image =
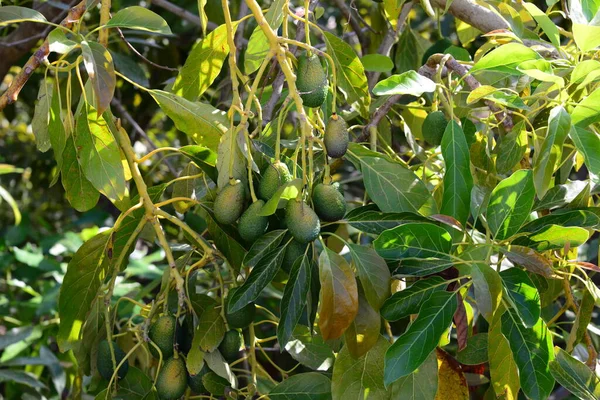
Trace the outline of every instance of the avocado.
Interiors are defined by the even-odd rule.
[[[103,379],[110,380],[114,371],[109,344],[107,340],[104,340],[99,343],[97,358],[97,368]],[[113,340],[112,344],[115,357],[116,365],[120,363],[126,355],[120,347]],[[117,375],[119,379],[123,379],[127,375],[129,364],[127,359],[122,366],[118,369]]]
[[[234,328],[243,329],[247,327],[254,319],[256,312],[256,307],[254,303],[250,303],[245,306],[239,310],[235,312],[231,313],[228,310],[229,299],[232,297],[236,289],[230,289],[230,290],[225,300],[226,310],[226,319],[228,324],[230,328]]]
[[[296,241],[305,244],[313,241],[318,237],[320,230],[320,223],[317,214],[303,201],[296,199],[290,199],[286,207],[286,212],[285,219],[289,231]]]
[[[224,357],[226,361],[231,362],[235,361],[239,355],[240,348],[242,345],[242,338],[240,332],[234,329],[227,331],[218,348],[220,353]]]
[[[422,134],[425,141],[429,144],[435,146],[440,146],[444,132],[448,123],[447,119],[442,111],[435,111],[428,114],[423,123],[422,128]]]
[[[342,194],[339,190],[339,184],[332,184],[332,185],[320,183],[314,186],[312,198],[314,207],[317,214],[320,218],[322,220],[330,222],[337,221],[344,217],[346,210],[346,203]]]
[[[348,126],[345,120],[340,116],[334,113],[330,118],[326,126],[324,136],[324,142],[328,156],[334,158],[340,158],[344,156],[348,148],[349,140]]]
[[[281,186],[291,181],[292,177],[286,164],[280,161],[268,166],[264,172],[258,188],[258,197],[266,202],[272,198],[273,196]]]
[[[240,218],[238,226],[238,231],[241,237],[247,242],[251,243],[263,235],[267,231],[269,220],[268,216],[264,216],[258,215],[265,203],[263,200],[258,200],[250,205]]]
[[[296,84],[298,90],[305,106],[313,108],[320,107],[323,103],[327,95],[328,85],[327,73],[321,64],[319,57],[314,54],[310,56],[304,54],[298,57],[298,66]]]
[[[175,400],[180,398],[185,392],[187,384],[188,376],[185,363],[182,357],[170,358],[162,365],[156,384],[157,392],[161,400]]]
[[[161,351],[163,360],[170,358],[173,354],[173,348],[176,326],[177,323],[175,317],[168,315],[163,315],[156,320],[151,326],[149,332],[149,337],[151,341],[158,346]],[[159,358],[159,355],[155,347],[150,344],[149,349],[155,358]]]
[[[211,371],[206,362],[205,362],[200,372],[195,375],[188,375],[188,385],[194,394],[202,394],[207,392],[207,391],[203,384],[202,379],[204,375]]]
[[[303,256],[306,250],[307,245],[299,242],[293,239],[292,239],[286,248],[282,264],[282,268],[289,274],[294,263],[299,257]]]
[[[226,225],[231,225],[241,216],[244,206],[245,192],[244,187],[238,179],[234,184],[228,183],[218,194],[215,199],[213,209],[216,220],[221,224]]]

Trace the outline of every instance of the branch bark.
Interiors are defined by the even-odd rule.
[[[471,0],[453,0],[448,10],[454,17],[467,23],[485,33],[495,30],[509,28],[508,23],[499,15],[485,7],[478,4]],[[431,0],[432,5],[443,10],[445,9],[448,0]]]

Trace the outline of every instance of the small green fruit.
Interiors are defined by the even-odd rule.
[[[298,65],[296,85],[305,106],[314,108],[319,107],[323,104],[327,95],[328,87],[328,81],[326,72],[321,64],[319,57],[314,54],[310,56],[304,55],[298,56]]]
[[[296,199],[290,199],[286,207],[286,211],[285,220],[290,234],[299,242],[305,244],[313,241],[318,237],[320,230],[320,222],[316,213],[303,201],[299,201]]]
[[[186,389],[188,376],[185,363],[182,357],[170,358],[166,360],[161,369],[156,384],[157,392],[161,400],[175,400],[180,398],[184,393]]]
[[[204,375],[211,371],[206,362],[205,362],[202,368],[198,374],[194,375],[188,375],[188,384],[191,390],[196,394],[202,394],[207,392],[207,391],[203,384],[202,379]]]
[[[168,315],[163,315],[152,324],[149,331],[149,338],[160,348],[162,355],[164,361],[173,355],[173,347],[177,322],[174,316]],[[155,347],[150,344],[149,348],[154,357],[159,358],[159,355]]]
[[[276,163],[268,166],[264,172],[261,180],[259,184],[258,193],[259,198],[266,202],[272,198],[273,196],[281,186],[291,181],[292,177],[286,164],[281,162]]]
[[[422,127],[422,131],[423,137],[428,144],[435,146],[440,146],[444,132],[448,123],[447,119],[442,111],[435,111],[428,114],[423,123]]]
[[[328,156],[334,158],[340,158],[344,156],[348,148],[349,141],[348,126],[344,119],[340,116],[334,113],[330,118],[326,126],[324,137],[324,142]]]
[[[320,183],[314,187],[312,199],[315,210],[317,214],[322,220],[331,222],[339,220],[343,218],[346,212],[346,203],[342,194],[338,189],[339,185],[338,184],[328,185]]]
[[[242,345],[242,338],[240,332],[234,329],[227,331],[218,348],[221,354],[225,359],[226,361],[231,362],[235,361],[239,355],[240,348]]]
[[[114,371],[110,349],[108,341],[104,340],[99,343],[97,358],[97,368],[101,376],[106,380],[110,380]],[[116,365],[120,363],[126,355],[116,342],[112,342],[113,349],[115,357]],[[128,371],[129,365],[128,361],[125,361],[123,365],[118,369],[117,375],[119,379],[123,379],[126,375]]]
[[[254,303],[250,303],[239,310],[235,312],[231,313],[228,310],[229,300],[233,295],[235,293],[235,289],[231,289],[228,294],[227,298],[225,299],[226,313],[226,318],[229,326],[232,328],[244,329],[253,322],[256,312],[256,307]]]
[[[289,274],[293,265],[297,259],[305,254],[306,249],[307,245],[299,242],[293,239],[287,246],[285,251],[284,258],[282,264],[282,268]]]
[[[241,237],[246,241],[252,243],[266,232],[269,223],[268,217],[259,215],[259,213],[265,203],[263,200],[258,200],[250,205],[240,218],[238,226],[238,231]]]
[[[217,221],[224,225],[231,225],[239,218],[243,211],[245,192],[244,187],[238,179],[234,184],[228,183],[218,194],[214,202],[214,214]]]

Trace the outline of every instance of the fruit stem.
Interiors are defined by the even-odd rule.
[[[114,381],[115,387],[115,391],[116,389],[117,380],[115,379],[118,374],[118,372],[121,367],[128,359],[143,343],[144,342],[140,341],[133,346],[123,358],[115,368],[109,382],[108,389]],[[110,392],[110,390],[107,390],[107,394],[106,398],[109,399],[108,395]],[[110,347],[111,345],[111,354],[112,352],[112,346],[110,341],[108,341]],[[114,359],[113,362],[114,364]]]
[[[252,322],[249,326],[250,358],[251,372],[251,376],[252,382],[255,386],[257,383],[257,376],[256,369],[257,371],[256,348],[256,338],[255,334],[254,323]]]

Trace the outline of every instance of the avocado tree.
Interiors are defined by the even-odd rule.
[[[112,212],[108,227],[93,233],[68,260],[57,301],[57,317],[49,336],[58,346],[66,379],[61,393],[43,384],[51,377],[43,368],[22,370],[23,363],[0,364],[0,380],[31,387],[32,395],[108,398],[389,399],[546,399],[553,395],[600,399],[600,381],[597,375],[600,291],[595,283],[600,209],[596,205],[600,185],[600,61],[600,2],[588,0],[548,1],[400,0],[369,1],[205,0],[196,2],[83,0],[43,12],[37,3],[0,6],[0,32],[9,44],[29,29],[19,58],[9,51],[0,106],[8,126],[30,125],[38,151],[53,153],[52,184],[60,182],[70,206],[81,213],[98,207]],[[136,267],[135,249],[161,249],[153,270]],[[0,194],[14,206],[14,198],[0,185]]]

